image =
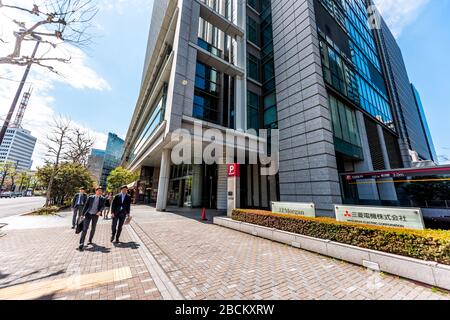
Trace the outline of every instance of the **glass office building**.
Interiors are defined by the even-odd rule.
[[[115,134],[109,132],[108,139],[106,149],[104,153],[104,159],[103,163],[101,176],[99,185],[106,188],[107,184],[107,179],[112,170],[116,169],[121,163],[124,150],[124,140],[120,138]]]

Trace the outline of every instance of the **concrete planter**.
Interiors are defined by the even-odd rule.
[[[450,266],[440,264],[372,250],[357,247],[330,241],[305,236],[284,231],[232,220],[231,218],[215,217],[214,224],[285,244],[290,246],[321,254],[358,265],[364,266],[377,271],[381,271],[444,289],[450,290]]]

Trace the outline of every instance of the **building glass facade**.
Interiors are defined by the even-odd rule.
[[[107,179],[110,173],[119,166],[121,163],[124,150],[124,140],[120,138],[115,134],[109,132],[108,137],[107,146],[105,152],[104,160],[100,182],[100,186],[105,187],[107,186]]]
[[[318,0],[316,5],[318,20],[318,29],[324,73],[324,79],[326,83],[348,98],[355,104],[378,121],[391,129],[395,130],[392,112],[373,32],[369,24],[369,16],[364,0]],[[332,16],[342,34],[338,38],[330,35],[329,25],[321,24],[320,20],[326,20],[318,16],[325,13],[322,8]],[[324,6],[319,8],[318,4]]]
[[[252,1],[247,1],[248,6],[252,8],[258,15],[259,23],[248,14],[247,19],[251,35],[247,36],[247,41],[258,47],[260,58],[248,52],[247,58],[247,75],[249,79],[257,81],[260,86],[260,96],[255,92],[248,92],[248,128],[255,129],[276,129],[278,125],[276,97],[273,46],[272,9],[270,0],[254,0]],[[257,113],[260,115],[255,119]]]

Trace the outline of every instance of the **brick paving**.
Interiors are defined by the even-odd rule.
[[[18,285],[30,284],[68,278],[78,275],[94,275],[98,273],[125,267],[130,267],[132,278],[118,282],[114,282],[98,286],[94,285],[87,289],[65,292],[52,292],[40,298],[45,299],[74,299],[78,300],[117,299],[162,299],[145,266],[141,257],[138,252],[138,246],[130,240],[128,233],[125,230],[122,238],[123,244],[115,246],[109,242],[110,232],[110,225],[103,223],[98,226],[95,239],[96,247],[88,246],[84,252],[75,251],[80,237],[69,228],[60,228],[8,231],[6,236],[0,239],[0,289],[11,288]]]
[[[93,285],[79,290],[67,290],[63,292],[51,292],[39,298],[44,299],[111,300],[134,299],[230,299],[342,299],[349,300],[372,299],[450,299],[449,294],[438,292],[427,286],[396,277],[370,271],[364,268],[263,239],[196,220],[201,215],[196,212],[158,213],[147,207],[133,207],[134,218],[131,226],[125,227],[123,236],[124,245],[115,246],[109,242],[110,222],[102,222],[98,227],[95,242],[99,245],[81,252],[75,251],[79,238],[70,228],[57,228],[17,230],[9,230],[6,236],[0,239],[0,296],[3,289],[17,288],[25,285],[70,278],[76,275],[85,275],[93,280]],[[99,273],[128,267],[132,276],[128,279],[95,286],[95,278]]]

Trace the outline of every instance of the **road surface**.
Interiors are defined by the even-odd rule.
[[[24,197],[22,198],[11,198],[13,199],[5,198],[0,198],[0,218],[4,218],[21,214],[28,213],[43,206],[45,203],[45,198],[41,197]]]

